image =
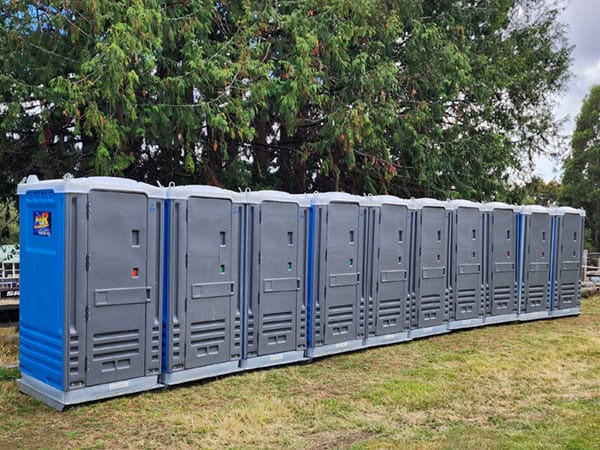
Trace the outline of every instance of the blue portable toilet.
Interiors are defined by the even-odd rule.
[[[483,325],[485,313],[485,230],[484,226],[485,218],[485,209],[482,204],[464,200],[452,200],[447,203],[452,210],[450,258],[450,278],[451,294],[449,318],[449,329],[469,328]]]
[[[245,267],[243,313],[243,352],[241,364],[243,369],[258,368],[306,360],[307,334],[307,319],[306,288],[307,268],[308,211],[310,204],[308,197],[276,191],[265,190],[244,193],[246,213],[244,260]]]
[[[519,259],[519,215],[520,207],[499,202],[486,203],[485,240],[486,253],[485,264],[486,308],[485,323],[490,324],[508,322],[517,320],[518,310],[519,305],[517,284],[520,264]]]
[[[451,210],[447,203],[433,199],[423,198],[411,200],[411,208],[414,212],[413,230],[412,235],[414,248],[412,262],[414,268],[412,272],[413,278],[411,285],[411,328],[409,336],[413,338],[417,338],[449,332],[448,323],[449,319],[450,285],[450,274],[451,254],[450,250]]]
[[[367,239],[367,208],[368,202],[366,198],[338,192],[311,195],[308,247],[308,269],[309,273],[307,289],[308,301],[308,338],[307,357],[318,357],[363,348],[366,329],[365,276],[365,246]]]
[[[243,271],[242,259],[244,232],[244,207],[242,194],[212,186],[196,185],[172,186],[166,189],[165,218],[166,249],[165,298],[163,313],[163,359],[161,380],[166,386],[239,371],[242,352],[242,293]]]
[[[411,201],[387,195],[368,196],[368,208],[365,279],[366,287],[367,334],[364,342],[367,347],[401,342],[409,340],[411,317],[410,283],[413,267],[411,262],[412,250],[412,231],[413,213],[410,208]]]
[[[106,177],[74,178],[41,181],[31,176],[19,184],[20,218],[21,293],[20,302],[20,362],[21,378],[18,382],[19,389],[59,410],[67,405],[158,388],[161,352],[160,339],[161,334],[160,313],[161,308],[163,189],[126,179]]]
[[[584,210],[567,207],[560,207],[552,209],[553,223],[553,232],[552,236],[554,257],[551,266],[550,317],[558,317],[580,314],[582,266],[585,212]]]
[[[551,214],[551,209],[537,205],[521,206],[519,221],[520,249],[520,269],[518,290],[519,294],[519,320],[524,321],[546,318],[550,317],[550,276],[554,247],[552,238],[554,225]]]

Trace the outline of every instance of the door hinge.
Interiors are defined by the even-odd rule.
[[[91,215],[91,204],[88,200],[88,202],[86,202],[86,219],[89,219]]]
[[[85,263],[85,270],[88,271],[90,270],[90,255],[88,254],[86,254]]]
[[[185,267],[187,268],[189,264],[189,255],[187,252],[185,255]]]
[[[186,207],[186,211],[185,218],[186,222],[189,222],[189,218],[190,214],[189,211],[189,207]]]
[[[258,253],[258,264],[260,265],[262,260],[262,256],[260,250]]]
[[[187,296],[184,301],[184,312],[187,313],[188,305],[188,301]]]
[[[86,356],[85,360],[84,361],[84,372],[87,372],[89,369],[89,357]]]
[[[86,305],[84,315],[86,323],[88,320],[89,322],[90,315],[89,306]]]

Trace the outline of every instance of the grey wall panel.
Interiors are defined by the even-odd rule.
[[[231,204],[232,226],[232,234],[231,238],[232,252],[232,261],[231,266],[232,274],[235,274],[234,294],[231,300],[231,315],[232,325],[230,328],[230,360],[239,360],[242,355],[242,312],[243,294],[242,289],[244,265],[243,267],[244,222],[244,205],[237,203]]]
[[[298,215],[299,220],[298,227],[298,237],[297,241],[298,255],[298,270],[301,277],[300,290],[297,295],[296,314],[297,318],[296,333],[296,348],[299,350],[305,349],[307,345],[307,283],[308,273],[307,252],[309,213],[307,207],[300,207]]]
[[[65,321],[67,333],[65,333],[65,348],[64,359],[66,379],[64,385],[70,389],[81,388],[85,386],[86,378],[85,364],[86,352],[86,319],[87,277],[86,264],[88,233],[87,222],[87,194],[68,194],[66,198],[66,231],[65,288]]]
[[[246,206],[246,259],[245,288],[246,304],[244,312],[245,317],[244,322],[244,358],[258,356],[258,306],[260,294],[260,270],[252,270],[253,267],[258,268],[260,259],[260,225],[259,221],[260,213],[260,206],[251,204]]]
[[[160,281],[162,276],[163,252],[163,201],[155,199],[148,199],[148,209],[147,232],[148,239],[147,256],[147,284],[150,289],[149,301],[147,305],[146,316],[146,328],[148,335],[147,341],[145,348],[145,375],[158,374],[160,370],[161,358],[162,294],[162,290]]]
[[[319,206],[315,208],[315,216],[313,251],[314,269],[313,278],[313,288],[314,292],[312,309],[312,331],[313,335],[312,339],[313,345],[319,346],[324,344],[324,338],[325,334],[324,329],[325,320],[323,315],[325,304],[325,296],[327,292],[326,282],[327,276],[326,255],[327,237],[326,230],[327,206]]]
[[[166,255],[169,260],[169,298],[164,300],[168,302],[168,317],[171,322],[168,327],[167,346],[167,367],[162,369],[167,372],[185,369],[185,349],[186,335],[185,328],[186,316],[185,312],[186,304],[186,292],[187,274],[186,267],[187,241],[186,202],[182,200],[172,200],[170,208],[170,255]]]
[[[367,229],[367,244],[365,248],[365,265],[364,269],[365,273],[364,279],[365,285],[366,325],[366,330],[367,336],[375,336],[377,333],[376,327],[377,327],[376,303],[377,293],[377,280],[379,268],[378,256],[380,252],[379,248],[380,244],[380,229],[381,207],[370,207],[368,213],[368,217],[366,225]]]

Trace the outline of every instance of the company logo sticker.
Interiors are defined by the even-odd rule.
[[[51,237],[51,213],[48,211],[33,211],[33,234],[38,236]]]

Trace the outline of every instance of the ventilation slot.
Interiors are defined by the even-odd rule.
[[[328,313],[327,322],[329,327],[334,335],[341,335],[349,333],[353,323],[353,304],[337,306],[328,308]]]
[[[439,316],[437,315],[441,312],[442,304],[442,297],[436,293],[431,295],[423,295],[421,298],[421,304],[420,311],[421,309],[422,316],[425,321],[434,320]]]
[[[457,309],[462,313],[470,313],[474,310],[476,303],[476,291],[473,289],[464,289],[458,291],[457,296]]]
[[[539,307],[544,303],[545,291],[545,287],[542,285],[538,285],[534,286],[531,286],[529,289],[528,302],[530,306]]]
[[[562,306],[571,304],[575,303],[576,295],[576,285],[572,283],[562,284],[560,291],[560,302]]]
[[[383,327],[395,326],[398,322],[398,320],[401,316],[402,310],[402,303],[401,299],[391,299],[387,300],[380,300],[379,305],[379,313],[378,311],[379,319]]]
[[[497,309],[510,309],[512,293],[510,286],[506,286],[502,287],[494,287],[494,302]]]
[[[262,318],[262,335],[266,337],[267,343],[269,345],[283,344],[287,342],[288,338],[292,333],[293,316],[292,312],[287,312],[283,313],[276,313],[264,314]]]
[[[134,357],[140,353],[140,339],[139,330],[135,329],[133,330],[124,330],[106,333],[97,333],[93,335],[92,348],[92,357],[94,361],[102,361],[103,371],[128,368],[130,361],[128,358]]]
[[[218,354],[219,353],[220,345],[225,341],[226,335],[226,329],[225,320],[212,320],[214,321],[193,322],[190,327],[190,343],[191,347],[196,349],[196,353],[200,357]]]

